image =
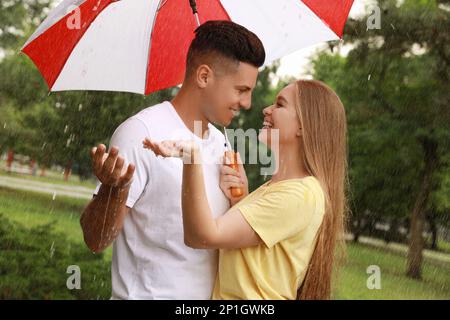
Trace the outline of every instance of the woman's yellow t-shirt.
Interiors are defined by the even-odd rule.
[[[212,299],[296,299],[298,288],[303,280],[315,245],[317,232],[322,222],[325,209],[323,192],[319,182],[315,177],[309,176],[304,178],[283,180],[272,184],[264,184],[233,207],[239,210],[265,244],[241,249],[219,250],[219,266]]]

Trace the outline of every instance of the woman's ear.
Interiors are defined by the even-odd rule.
[[[302,136],[302,130],[303,129],[299,128],[296,133],[297,138],[298,137]]]

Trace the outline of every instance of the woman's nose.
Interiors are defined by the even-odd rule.
[[[272,110],[272,106],[269,106],[263,109],[263,114],[264,116],[269,115],[270,115]]]

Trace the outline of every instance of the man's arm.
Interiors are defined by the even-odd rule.
[[[118,148],[112,147],[109,154],[105,153],[106,148],[103,144],[97,147],[92,149],[91,154],[93,165],[94,173],[102,184],[97,195],[92,199],[83,212],[81,216],[80,221],[86,245],[95,253],[101,252],[111,244],[122,229],[124,220],[130,209],[126,206],[126,202],[135,168],[133,163],[124,168],[124,159],[118,156]]]

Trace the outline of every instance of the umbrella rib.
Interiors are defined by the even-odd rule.
[[[156,10],[154,18],[151,29],[150,36],[149,44],[147,54],[148,52],[146,67],[145,72],[146,72],[145,76],[144,91],[144,95],[146,95],[148,79],[149,69],[148,71],[150,60],[151,49],[152,43],[153,33],[157,18],[158,14],[162,7],[162,6],[166,4],[168,0],[165,0],[161,5],[162,0],[159,0],[158,7],[158,9]]]
[[[157,12],[161,10],[164,5],[169,1],[167,0],[165,0],[162,4],[160,0],[160,4],[158,6]]]

